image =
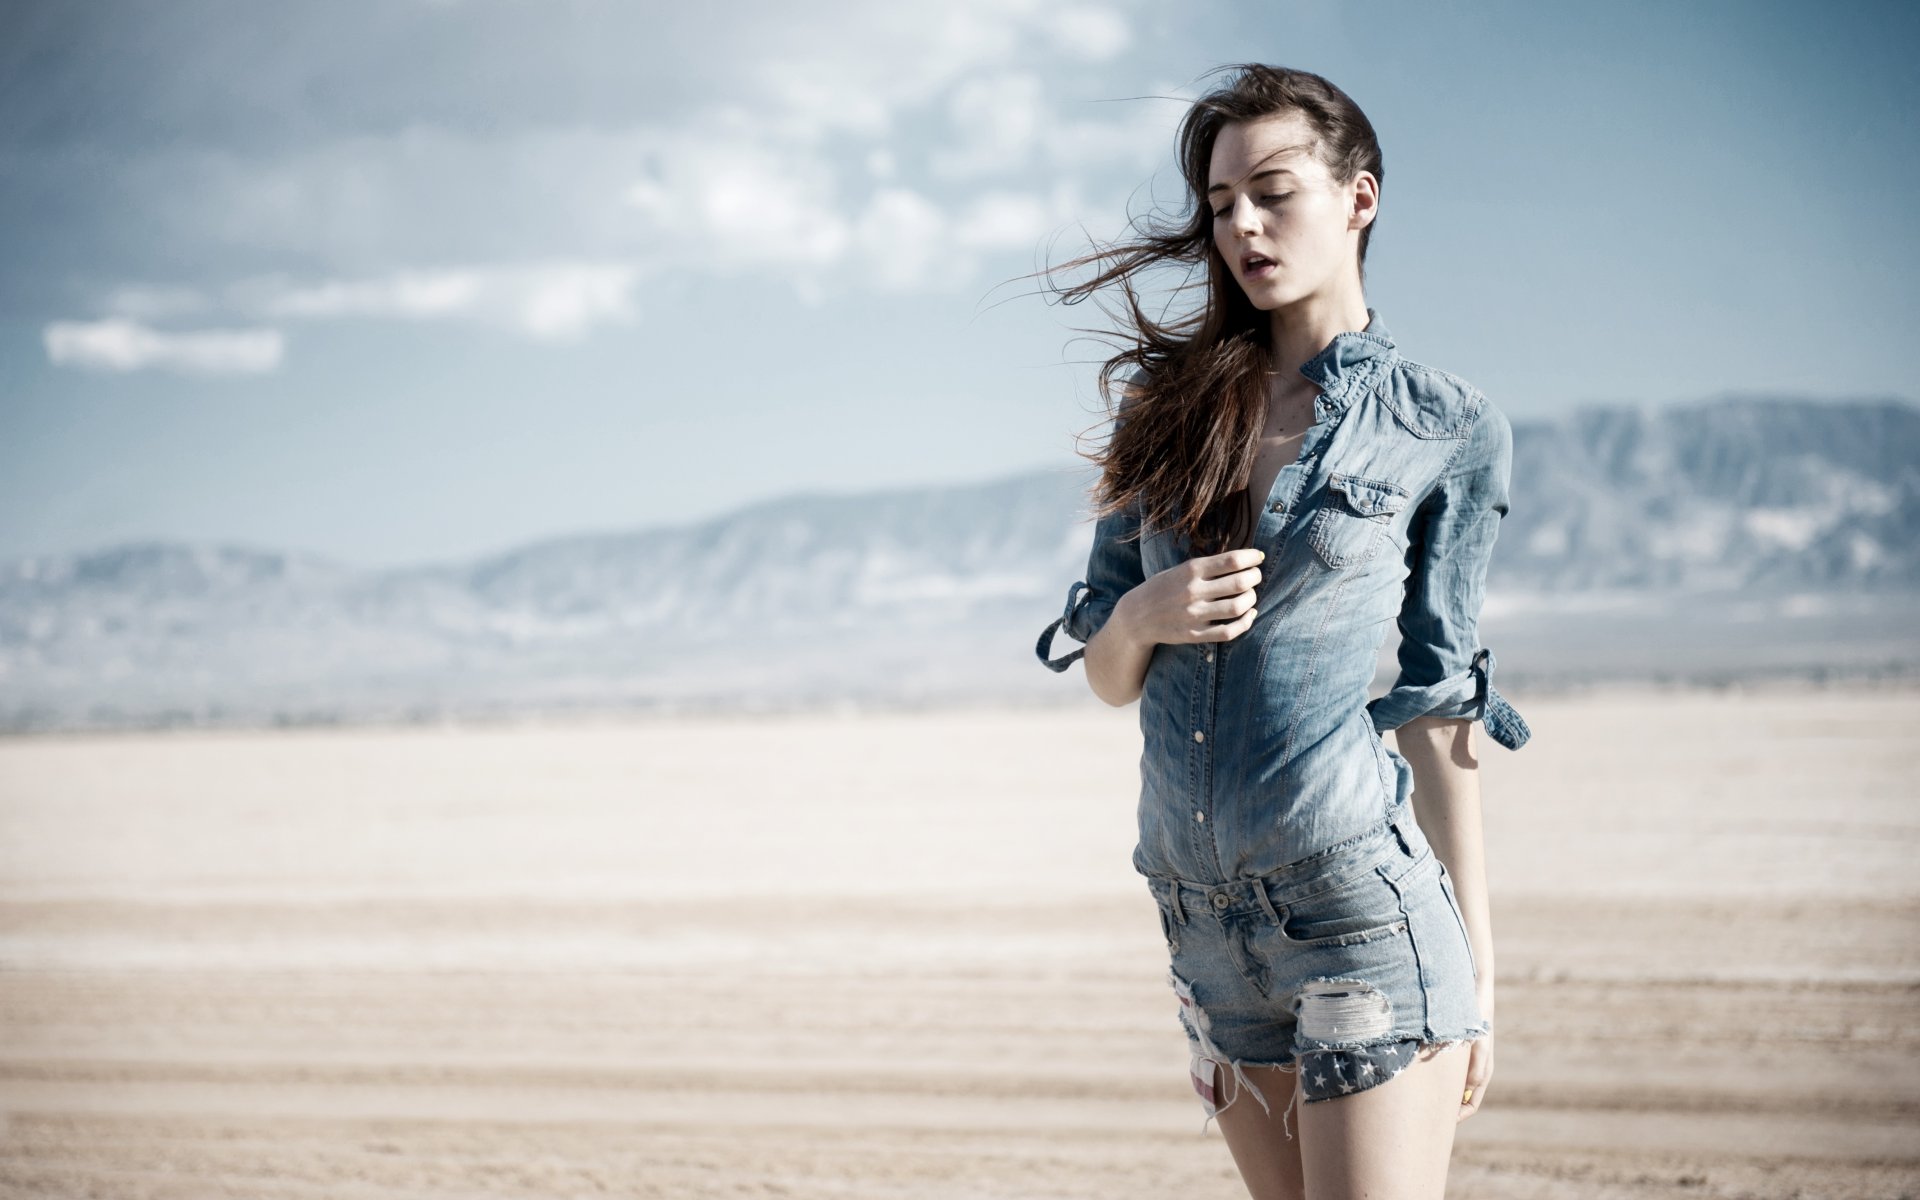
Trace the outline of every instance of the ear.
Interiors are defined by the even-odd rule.
[[[1352,196],[1353,206],[1349,216],[1356,229],[1364,228],[1377,216],[1379,199],[1378,181],[1370,172],[1360,171],[1354,180]]]

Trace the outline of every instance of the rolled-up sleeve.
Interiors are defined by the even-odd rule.
[[[1108,621],[1119,598],[1144,579],[1138,533],[1141,522],[1135,505],[1130,506],[1100,518],[1095,525],[1094,537],[1084,578],[1073,583],[1068,589],[1064,612],[1043,630],[1035,648],[1040,661],[1054,671],[1063,671],[1084,654],[1084,646]],[[1060,658],[1049,658],[1049,648],[1056,629],[1083,644]]]
[[[1483,721],[1490,737],[1510,749],[1518,749],[1531,736],[1527,724],[1491,685],[1495,660],[1492,651],[1478,644],[1478,627],[1488,569],[1500,522],[1508,511],[1513,437],[1506,416],[1484,400],[1472,431],[1446,473],[1410,519],[1408,560],[1411,568],[1399,620],[1398,674],[1392,689],[1366,706],[1381,734],[1423,716]]]
[[[1069,585],[1063,613],[1042,631],[1036,645],[1036,655],[1045,666],[1058,673],[1084,655],[1084,647],[1107,622],[1121,596],[1145,579],[1140,543],[1141,518],[1138,501],[1097,520],[1084,578]],[[1050,645],[1057,629],[1083,644],[1059,658],[1050,657]],[[1143,376],[1137,369],[1121,386],[1130,391]],[[1117,433],[1124,421],[1125,402],[1116,416],[1113,432]]]

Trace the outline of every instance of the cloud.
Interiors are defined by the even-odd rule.
[[[815,303],[842,287],[868,287],[885,292],[949,289],[966,281],[988,255],[1029,248],[1048,231],[1079,219],[1117,233],[1124,222],[1123,189],[1097,204],[1085,204],[1086,183],[1119,162],[1137,171],[1169,160],[1180,104],[1152,98],[1137,101],[1111,119],[1067,119],[1051,104],[1038,74],[998,69],[962,79],[917,121],[945,132],[938,138],[827,136],[789,114],[767,123],[740,109],[720,111],[648,138],[640,170],[624,190],[650,264],[705,275],[747,270],[785,274],[801,297]],[[1123,187],[1140,182],[1130,173]]]
[[[834,22],[785,31],[779,56],[758,65],[758,94],[736,91],[677,122],[648,131],[640,168],[624,190],[651,262],[685,272],[726,273],[747,269],[784,275],[809,303],[849,286],[891,292],[949,288],[963,282],[990,256],[1030,248],[1049,231],[1079,220],[1112,237],[1125,227],[1125,197],[1142,182],[1141,174],[1171,164],[1174,130],[1186,105],[1167,89],[1092,107],[1067,103],[1089,76],[1074,64],[1108,61],[1132,45],[1131,22],[1117,7],[1094,4],[1053,5],[1039,0],[987,0],[964,6],[853,5]]]
[[[1177,126],[1197,93],[1192,89],[1162,85],[1132,96],[1101,103],[1101,109],[1113,115],[1090,119],[1058,115],[1041,128],[1041,154],[1058,169],[1089,170],[1123,168],[1141,172],[1175,167]]]
[[[1074,188],[1061,186],[1049,198],[1026,192],[1000,190],[987,192],[976,197],[957,220],[952,230],[954,239],[960,246],[984,251],[1031,250],[1047,234],[1074,220],[1085,211]]]
[[[725,44],[725,59],[674,67],[692,73],[725,68],[727,87],[665,91],[652,111],[600,120],[600,100],[571,113],[562,102],[518,122],[416,120],[236,153],[216,144],[160,145],[125,157],[109,190],[145,197],[152,239],[176,249],[168,261],[297,263],[285,274],[234,282],[126,284],[102,297],[101,312],[139,324],[228,314],[271,322],[335,319],[469,321],[555,344],[635,319],[635,281],[662,271],[719,276],[748,270],[788,282],[805,302],[822,303],[838,292],[943,290],[962,285],[993,257],[1029,249],[1050,230],[1079,219],[1104,227],[1146,168],[1166,165],[1179,106],[1148,100],[1089,109],[1072,101],[1107,76],[1087,65],[1111,61],[1134,44],[1130,18],[1116,5],[984,0],[957,6],[898,5],[887,0],[843,0],[832,21],[769,2],[740,16],[688,10],[651,57]]]
[[[800,147],[763,140],[755,127],[721,123],[661,137],[650,148],[644,173],[627,187],[624,197],[643,220],[651,251],[682,266],[763,269],[769,266],[819,267],[838,261],[848,250],[852,229],[840,202],[837,178],[826,161]]]
[[[43,330],[43,344],[50,361],[57,365],[126,372],[155,369],[205,375],[254,374],[272,372],[281,365],[285,339],[278,330],[207,330],[179,333],[162,332],[128,319],[114,318],[93,322],[68,321],[52,322]]]
[[[363,318],[420,321],[468,321],[505,329],[544,343],[575,342],[601,325],[626,325],[638,320],[633,296],[643,271],[635,264],[618,262],[557,262],[526,265],[494,265],[432,270],[401,270],[382,276],[297,283],[278,276],[242,280],[225,290],[226,309],[274,322]],[[132,319],[117,317],[91,322],[51,322],[42,333],[48,359],[56,365],[130,372],[156,368],[213,375],[276,371],[284,357],[285,336],[280,329],[166,332]],[[111,292],[110,304],[159,315],[203,310],[214,305],[208,296],[187,290],[128,285]]]
[[[955,282],[963,263],[950,252],[946,215],[924,196],[903,188],[888,188],[877,194],[859,220],[856,237],[866,278],[880,290],[893,292],[906,291]]]
[[[110,313],[137,320],[150,320],[207,312],[212,305],[210,299],[199,289],[181,286],[128,284],[113,289],[106,298],[105,307]]]
[[[275,318],[335,319],[344,318],[384,318],[414,320],[470,320],[508,329],[541,341],[576,341],[601,324],[626,325],[637,320],[633,292],[642,271],[632,263],[563,262],[526,265],[496,265],[434,270],[404,270],[377,277],[294,284],[275,278],[242,282],[232,290],[238,305]]]
[[[763,114],[776,114],[794,130],[823,135],[845,132],[879,138],[895,128],[903,113],[934,104],[952,88],[973,77],[1031,59],[1052,61],[1043,51],[1091,34],[1087,22],[1062,21],[1051,0],[972,0],[968,3],[936,5],[900,4],[892,0],[859,0],[840,5],[832,20],[822,20],[802,6],[772,19],[789,23],[754,70],[763,83],[765,104],[748,106]],[[1124,32],[1126,20],[1111,9],[1078,6],[1088,14],[1105,13],[1108,42],[1116,26]]]
[[[335,318],[365,316],[417,319],[442,317],[472,310],[479,299],[484,285],[478,271],[449,270],[445,271],[402,271],[386,278],[330,281],[305,286],[269,281],[257,281],[236,285],[236,293],[256,292],[258,309],[276,316]]]
[[[930,169],[937,175],[952,178],[1018,170],[1029,162],[1043,127],[1053,116],[1047,111],[1040,79],[1031,73],[1004,72],[968,79],[955,88],[948,101],[948,116],[954,136],[953,148],[934,153]]]
[[[1131,43],[1131,30],[1124,17],[1109,7],[1081,4],[1064,6],[1043,14],[1042,22],[1061,49],[1071,55],[1089,61],[1106,61],[1123,52]]]

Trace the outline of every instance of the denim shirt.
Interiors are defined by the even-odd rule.
[[[1365,331],[1340,333],[1300,371],[1321,389],[1296,461],[1280,470],[1260,510],[1252,544],[1265,552],[1251,628],[1229,642],[1159,644],[1153,650],[1138,709],[1143,742],[1136,871],[1209,883],[1262,875],[1371,829],[1413,792],[1412,768],[1380,735],[1422,715],[1480,720],[1494,741],[1516,750],[1530,737],[1528,726],[1492,686],[1494,655],[1477,641],[1487,567],[1508,499],[1512,449],[1510,422],[1478,389],[1457,376],[1401,357],[1379,313],[1371,307]],[[1085,649],[1050,659],[1049,646],[1057,628],[1084,644],[1107,622],[1119,597],[1144,579],[1192,557],[1185,535],[1157,530],[1136,541],[1142,515],[1137,505],[1098,520],[1085,576],[1068,589],[1065,612],[1044,629],[1035,650],[1045,666],[1063,672]],[[1366,699],[1384,637],[1396,624],[1401,639],[1395,685],[1375,701]]]

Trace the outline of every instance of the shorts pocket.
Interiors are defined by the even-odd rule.
[[[1330,474],[1321,506],[1308,525],[1308,541],[1324,564],[1335,569],[1360,565],[1374,558],[1389,540],[1388,526],[1411,497],[1397,484],[1335,472]]]
[[[1179,948],[1177,925],[1166,900],[1161,897],[1158,889],[1153,889],[1152,893],[1165,945],[1169,954],[1176,954]]]
[[[1317,893],[1278,906],[1279,934],[1285,943],[1297,947],[1336,946],[1405,934],[1409,925],[1399,889],[1391,877],[1397,872],[1406,873],[1398,859],[1358,872]]]

